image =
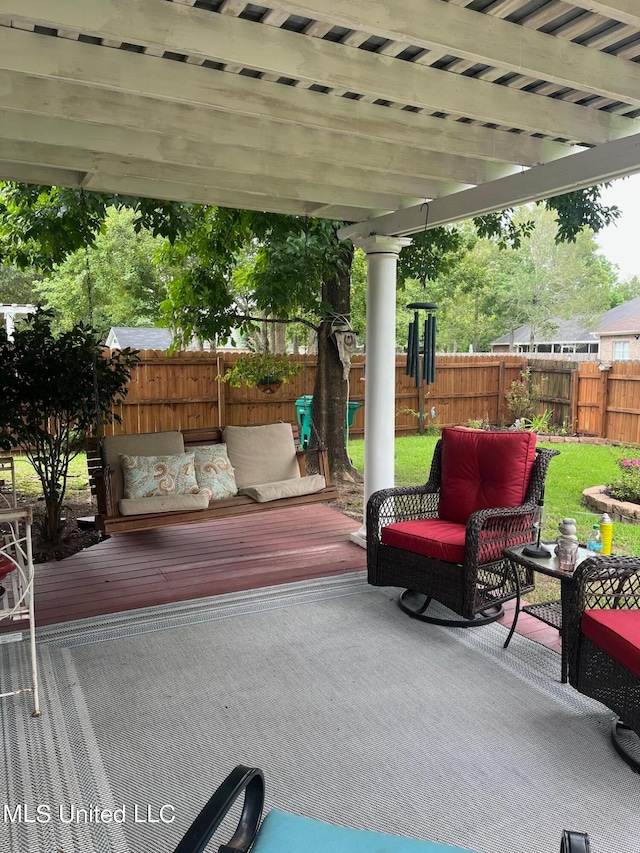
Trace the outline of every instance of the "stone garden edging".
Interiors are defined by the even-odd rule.
[[[640,505],[635,503],[616,500],[605,493],[606,486],[602,485],[585,489],[583,492],[583,500],[586,506],[591,509],[600,513],[607,512],[613,521],[624,522],[632,524],[640,524]]]

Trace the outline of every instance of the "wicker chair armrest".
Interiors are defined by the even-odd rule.
[[[430,482],[422,485],[390,488],[377,491],[372,494],[367,503],[367,527],[370,519],[374,527],[379,523],[383,526],[397,521],[412,520],[425,517],[436,517],[439,498],[439,489]]]
[[[392,488],[377,491],[372,494],[367,502],[366,517],[367,544],[369,554],[372,559],[380,542],[381,529],[390,524],[402,521],[406,521],[437,517],[439,500],[439,489],[430,481],[423,485]]]
[[[640,609],[640,558],[608,555],[589,558],[580,563],[576,569],[573,578],[575,589],[576,604],[580,615],[584,609]]]
[[[467,522],[466,531],[466,538],[472,537],[479,538],[483,528],[497,527],[496,522],[502,522],[509,519],[519,519],[528,515],[532,515],[535,509],[535,503],[528,502],[516,507],[489,508],[477,511],[470,516]]]
[[[204,807],[175,849],[174,853],[201,853],[237,799],[244,793],[244,801],[241,815],[234,835],[227,843],[219,846],[219,853],[246,853],[253,843],[259,829],[264,801],[264,777],[260,769],[238,765],[221,784]]]

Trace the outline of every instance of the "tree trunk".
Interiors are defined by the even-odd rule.
[[[317,364],[313,400],[313,418],[311,442],[315,444],[321,441],[327,446],[332,480],[337,483],[358,480],[361,476],[352,465],[346,450],[345,433],[348,383],[343,377],[343,367],[335,341],[331,334],[332,316],[339,315],[350,319],[350,273],[353,256],[353,245],[344,243],[345,268],[323,281],[323,301],[331,306],[331,311],[323,320],[319,329]]]

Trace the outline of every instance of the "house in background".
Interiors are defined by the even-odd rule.
[[[543,354],[547,357],[551,356],[574,357],[579,356],[581,360],[595,359],[599,358],[599,343],[592,330],[585,328],[584,324],[574,319],[568,320],[554,318],[548,322],[554,325],[554,331],[545,333],[532,344],[530,338],[530,325],[526,324],[500,337],[491,344],[492,352],[498,352],[522,354]]]
[[[167,329],[152,327],[111,327],[105,343],[106,347],[113,349],[122,349],[129,348],[139,350],[167,350],[171,345],[173,338],[171,333]]]
[[[640,296],[636,298],[620,305],[606,312],[600,319],[594,333],[599,340],[599,359],[604,362],[627,360],[640,360]]]
[[[593,329],[587,329],[576,319],[566,320],[554,319],[549,322],[555,325],[554,332],[544,334],[531,345],[530,338],[530,326],[526,324],[492,342],[492,352],[512,353],[581,360],[619,361],[640,359],[640,296],[603,313],[597,321]]]
[[[106,348],[119,349],[129,348],[139,350],[161,350],[165,351],[171,346],[173,339],[172,333],[167,329],[156,327],[111,327],[105,343]],[[195,340],[184,349],[188,351],[233,350],[245,348],[232,345],[214,346],[208,341],[201,344]]]

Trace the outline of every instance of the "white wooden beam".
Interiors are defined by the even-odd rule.
[[[21,167],[26,176],[28,166],[68,170],[71,164],[78,173],[84,172],[121,179],[149,179],[158,178],[166,182],[196,185],[228,191],[255,192],[272,197],[300,201],[312,200],[323,205],[340,205],[387,212],[422,202],[423,197],[384,192],[374,187],[369,188],[358,186],[358,176],[352,176],[352,184],[344,184],[349,175],[341,174],[338,179],[328,174],[328,180],[314,182],[297,177],[277,177],[266,175],[257,180],[257,176],[244,170],[234,172],[215,168],[198,168],[176,165],[163,165],[159,170],[157,164],[131,158],[126,159],[87,151],[72,147],[48,146],[43,143],[26,143],[0,139],[0,159]],[[434,185],[433,190],[439,189],[439,185]]]
[[[13,19],[50,27],[62,27],[108,38],[161,48],[165,50],[240,65],[342,90],[349,90],[395,102],[411,104],[435,111],[446,105],[448,111],[475,119],[589,144],[596,144],[633,133],[635,129],[630,121],[625,118],[512,89],[336,44],[326,40],[261,25],[254,22],[156,0],[139,0],[133,5],[127,0],[82,0],[21,0],[19,15],[14,14],[14,0],[0,0],[0,13],[12,11]]]
[[[578,149],[548,140],[502,132],[461,122],[447,121],[424,114],[395,110],[391,116],[386,108],[244,77],[126,52],[106,50],[84,43],[66,42],[42,35],[25,33],[0,27],[0,68],[56,81],[61,87],[71,80],[87,86],[83,104],[92,97],[92,86],[119,92],[140,93],[160,99],[230,112],[263,117],[276,121],[352,134],[365,139],[383,139],[417,148],[528,166],[558,158]],[[18,81],[9,84],[18,87]]]
[[[427,216],[423,207],[419,206],[356,224],[340,230],[340,238],[361,238],[372,234],[389,235],[408,235],[425,229],[425,218],[428,228],[432,228],[585,188],[634,173],[640,172],[640,134],[611,142],[552,163],[538,166],[519,174],[435,200],[429,204]]]
[[[640,30],[640,8],[636,0],[576,0],[577,4],[584,9],[598,13],[604,16],[630,25]]]
[[[312,202],[302,202],[283,199],[275,199],[257,194],[228,192],[214,188],[206,188],[198,184],[189,186],[154,180],[135,179],[120,179],[108,176],[92,176],[85,187],[98,192],[128,194],[136,196],[245,209],[257,210],[303,216],[311,215],[312,210],[318,209],[318,205]],[[350,221],[354,221],[367,214],[365,210],[343,206],[334,206],[330,217],[324,215],[323,218],[334,218]]]
[[[640,68],[637,64],[620,61],[613,56],[587,49],[570,41],[526,28],[498,18],[435,0],[405,0],[401,3],[390,3],[386,0],[367,0],[366,5],[359,0],[282,0],[284,8],[296,14],[327,21],[355,30],[365,30],[379,36],[432,50],[441,50],[474,63],[479,62],[594,93],[640,105]]]
[[[243,156],[262,157],[266,152],[288,159],[310,161],[324,170],[338,166],[367,169],[375,173],[403,175],[418,179],[446,180],[468,184],[480,183],[514,172],[514,167],[465,158],[370,140],[364,145],[354,137],[289,125],[285,132],[268,121],[223,113],[210,117],[208,141],[187,141],[179,125],[168,127],[164,133],[144,128],[146,115],[152,125],[163,112],[159,105],[154,113],[145,110],[137,118],[131,110],[128,114],[129,127],[114,111],[102,117],[103,123],[63,117],[0,109],[0,137],[35,142],[45,140],[53,145],[83,144],[92,150],[150,159],[156,161],[207,167],[215,164],[221,147],[237,150]],[[97,108],[88,108],[88,114],[97,114]],[[96,106],[102,93],[96,93]],[[175,105],[165,111],[170,114]]]
[[[28,165],[12,162],[5,162],[0,158],[0,180],[53,186],[80,187],[84,176],[83,172],[36,165]]]
[[[252,183],[254,187],[268,186],[271,194],[280,193],[294,199],[305,198],[336,203],[341,193],[350,200],[355,192],[358,207],[370,206],[388,211],[392,198],[397,199],[390,209],[407,206],[407,199],[432,198],[464,189],[464,185],[428,180],[422,181],[411,177],[379,173],[375,176],[363,169],[336,166],[328,170],[326,166],[265,153],[248,157],[235,148],[222,147],[217,150],[215,159],[196,165],[186,165],[182,162],[171,162],[172,157],[157,159],[141,156],[145,146],[139,144],[134,155],[126,155],[118,145],[108,144],[78,147],[83,138],[71,139],[68,144],[52,144],[38,140],[27,141],[23,138],[11,138],[0,130],[0,157],[4,160],[24,164],[40,165],[94,173],[103,171],[118,177],[128,176],[188,183],[201,183],[228,189],[248,190]]]

